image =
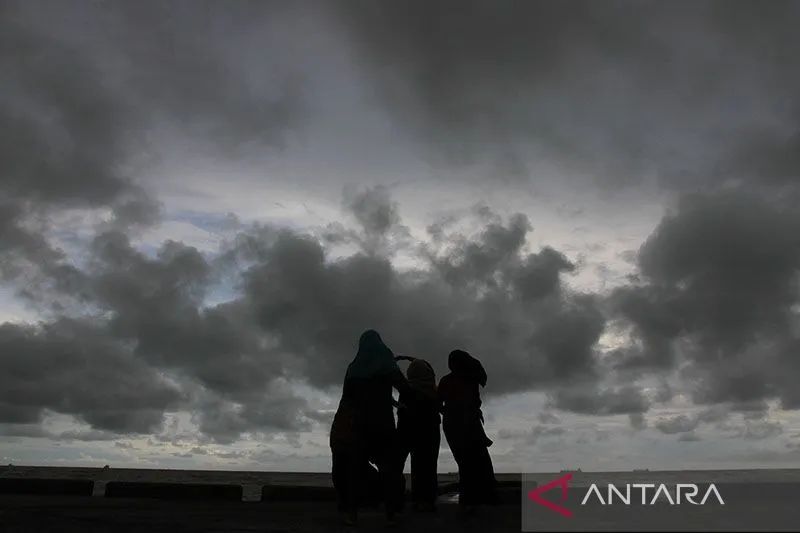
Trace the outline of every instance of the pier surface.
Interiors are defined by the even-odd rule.
[[[0,532],[56,531],[73,532],[113,531],[119,533],[136,531],[173,532],[273,531],[292,532],[344,531],[329,493],[330,474],[211,471],[168,471],[125,469],[14,467],[0,472]],[[565,517],[530,501],[519,487],[499,505],[481,508],[475,514],[463,515],[451,494],[443,494],[437,514],[405,512],[394,530],[445,533],[460,531],[521,531],[523,508],[529,513],[526,523],[532,530],[731,531],[797,530],[800,525],[800,470],[742,470],[738,471],[630,472],[601,473],[575,472],[570,480],[569,497],[561,503],[559,490],[550,491],[542,496],[571,508],[572,517]],[[701,506],[660,504],[654,505],[602,505],[594,499],[581,506],[582,496],[591,484],[623,486],[628,483],[663,483],[673,488],[677,483],[716,484],[726,504]],[[8,488],[23,479],[92,480],[95,488],[90,494],[79,485],[60,482],[54,485],[61,490],[75,490],[76,494],[40,493],[16,493]],[[365,510],[359,518],[359,531],[384,530],[387,524],[378,510]],[[261,500],[261,495],[281,494],[280,490],[263,490],[268,487],[291,487],[289,500]],[[126,492],[104,493],[114,483],[141,483]],[[566,474],[562,473],[528,476],[541,486]],[[508,492],[519,474],[498,475]],[[452,486],[458,477],[444,473],[439,480],[442,487]],[[205,484],[228,488],[199,491],[196,486]],[[37,483],[27,483],[28,491],[42,490]],[[176,487],[177,495],[169,491],[165,487]],[[146,492],[150,486],[157,488],[151,495]],[[243,487],[242,493],[229,487]],[[182,484],[191,485],[180,492]]]

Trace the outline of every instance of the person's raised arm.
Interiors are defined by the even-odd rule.
[[[399,392],[401,396],[412,392],[411,388],[406,378],[403,374],[399,368],[391,373],[391,378],[392,386]]]

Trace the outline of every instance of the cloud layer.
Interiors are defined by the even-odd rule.
[[[7,2],[0,9],[0,67],[8,80],[0,94],[0,311],[30,315],[0,324],[0,430],[7,435],[103,440],[119,435],[157,435],[175,412],[189,416],[201,440],[233,444],[251,434],[264,438],[323,429],[360,332],[375,327],[397,353],[424,356],[442,376],[449,350],[463,348],[482,358],[489,374],[486,398],[502,403],[533,391],[545,397],[544,412],[525,413],[523,429],[506,430],[507,440],[545,443],[571,435],[551,410],[595,420],[622,416],[631,430],[698,443],[705,428],[755,443],[793,434],[773,415],[799,408],[800,240],[798,126],[800,86],[796,3],[703,2],[685,6],[651,2],[495,3],[476,2],[314,3],[244,2],[221,9],[216,2],[116,3]],[[53,413],[72,417],[82,428],[48,433],[40,424]],[[180,231],[187,228],[214,243],[201,248]],[[600,276],[606,289],[588,289],[583,280]]]

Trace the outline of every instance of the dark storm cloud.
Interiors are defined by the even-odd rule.
[[[540,439],[559,438],[566,434],[568,430],[562,427],[554,426],[536,425],[527,431],[516,429],[503,428],[498,431],[498,438],[506,440],[513,440],[522,439],[526,444],[535,445]]]
[[[539,425],[533,427],[529,434],[526,436],[525,441],[527,444],[534,445],[539,441],[543,439],[559,439],[569,432],[568,430],[562,427],[556,426],[554,427]]]
[[[369,236],[381,237],[400,222],[397,204],[391,200],[389,191],[384,187],[377,187],[363,190],[357,193],[353,192],[345,195],[350,197],[346,200],[346,205],[353,214]]]
[[[475,240],[466,238],[461,235],[449,235],[447,241],[452,248],[447,250],[443,257],[433,259],[442,275],[453,286],[468,286],[472,284],[495,286],[505,280],[494,279],[499,270],[506,270],[509,266],[518,264],[520,250],[525,243],[525,236],[531,228],[528,218],[524,215],[518,214],[510,219],[507,227],[500,221],[489,223],[483,230],[479,238]]]
[[[353,356],[359,333],[370,327],[378,328],[395,351],[429,358],[441,375],[446,366],[446,353],[459,346],[482,358],[491,377],[488,394],[557,387],[571,379],[598,380],[595,345],[605,323],[596,298],[565,289],[559,276],[575,268],[562,254],[548,247],[532,254],[521,251],[531,225],[519,214],[505,223],[497,216],[477,234],[444,239],[455,246],[425,249],[419,269],[400,271],[384,256],[368,250],[333,259],[319,240],[299,232],[257,226],[239,233],[218,258],[206,258],[193,248],[170,240],[149,255],[135,249],[121,231],[100,232],[91,242],[88,259],[80,270],[59,255],[57,268],[44,270],[51,287],[95,310],[93,336],[98,344],[114,346],[120,357],[145,373],[170,375],[167,390],[174,394],[144,410],[98,393],[79,402],[59,403],[70,383],[48,383],[50,397],[27,403],[18,394],[2,400],[9,422],[36,422],[44,408],[77,416],[99,430],[140,431],[159,422],[166,410],[189,409],[203,434],[219,442],[233,442],[244,432],[309,429],[319,417],[291,385],[291,380],[307,381],[314,387],[340,386],[344,369]],[[225,303],[207,307],[204,299],[226,269],[242,267],[240,293]],[[75,372],[110,387],[121,378],[106,367],[94,365],[94,374],[76,366]],[[609,412],[628,412],[615,393],[602,393],[595,402],[609,402]],[[44,329],[71,333],[80,321],[60,319]],[[28,369],[29,379],[46,379],[32,373],[47,366],[43,359]],[[68,346],[72,338],[65,333],[51,344]],[[38,345],[30,339],[17,352],[35,351]],[[10,391],[14,389],[19,372],[7,372]],[[363,202],[350,204],[359,219]],[[376,203],[380,206],[393,205],[387,197]],[[82,391],[89,386],[75,378]],[[364,231],[372,227],[367,216]],[[28,334],[38,340],[44,333]],[[390,225],[402,226],[398,217]]]
[[[742,412],[742,406],[734,404],[718,404],[694,414],[680,414],[658,418],[654,425],[656,429],[665,434],[680,434],[679,441],[690,441],[697,440],[694,432],[704,425],[711,425],[728,438],[736,438],[748,440],[759,440],[766,439],[779,435],[784,431],[780,422],[769,420],[767,414],[767,407],[763,406],[757,411]],[[733,421],[737,415],[741,422]]]
[[[96,235],[89,250],[91,255],[85,269],[48,268],[43,276],[49,287],[100,312],[79,321],[64,318],[44,325],[42,331],[6,324],[2,363],[8,394],[0,403],[5,421],[18,423],[39,421],[43,408],[76,416],[96,428],[122,432],[143,432],[157,428],[165,411],[180,408],[196,413],[201,431],[218,440],[230,442],[246,430],[307,427],[306,402],[275,382],[284,372],[282,355],[268,352],[260,345],[264,341],[245,305],[236,301],[209,307],[202,302],[214,278],[214,268],[196,249],[168,240],[152,258],[133,248],[125,234],[114,231]],[[150,408],[139,407],[124,390],[141,373],[140,381],[153,380],[147,387],[137,381],[129,387],[144,395],[140,401]],[[173,381],[165,382],[160,373],[167,372]],[[101,358],[101,362],[83,361],[85,357]],[[33,300],[43,296],[38,292],[29,294]],[[46,294],[48,300],[63,295]]]
[[[530,225],[523,215],[515,215],[506,223],[492,222],[475,236],[458,235],[445,240],[453,245],[438,250],[426,246],[420,259],[427,261],[419,270],[399,271],[384,256],[358,253],[341,259],[330,259],[318,240],[288,231],[266,235],[261,245],[245,244],[248,248],[260,250],[262,260],[244,272],[244,292],[249,305],[256,313],[259,326],[277,341],[281,350],[299,356],[306,368],[305,374],[317,387],[341,384],[341,370],[353,356],[358,335],[370,326],[379,330],[394,351],[429,358],[439,372],[444,371],[447,352],[459,346],[481,357],[489,370],[492,394],[541,387],[577,376],[594,376],[596,360],[594,346],[603,328],[604,318],[594,297],[565,290],[559,277],[562,272],[571,270],[571,264],[557,251],[547,248],[537,253],[521,252]]]
[[[235,403],[217,398],[210,401],[203,401],[195,407],[194,418],[201,432],[219,443],[230,443],[239,439],[242,433],[248,433],[279,431],[310,431],[312,417],[308,415],[307,401],[284,383],[275,380],[262,387],[243,384],[244,394],[237,395]]]
[[[720,172],[740,178],[744,177],[757,176],[766,182],[779,185],[796,184],[800,171],[800,111],[794,110],[793,123],[778,131],[757,131],[752,133],[746,138],[740,141],[738,146],[733,148],[734,153],[728,162],[721,168]]]
[[[60,209],[74,207],[111,208],[117,229],[156,222],[160,213],[158,203],[128,175],[151,150],[150,144],[164,127],[190,130],[192,137],[214,138],[215,147],[254,142],[275,147],[297,113],[300,93],[289,72],[262,65],[262,76],[231,59],[238,45],[253,37],[258,27],[232,29],[248,18],[248,9],[263,15],[269,6],[243,5],[218,17],[198,4],[171,3],[87,3],[69,6],[55,2],[4,3],[3,8],[0,62],[6,81],[0,100],[3,169],[0,173],[0,269],[5,280],[17,283],[20,295],[34,301],[51,291],[84,297],[77,287],[52,287],[67,282],[91,289],[50,240],[53,224],[47,220]],[[252,41],[247,49],[253,51],[268,43]],[[48,9],[49,17],[39,16],[42,9]]]
[[[290,26],[293,12],[288,6],[275,2],[246,2],[220,8],[214,2],[147,2],[112,3],[85,13],[82,20],[86,25],[96,22],[103,25],[104,31],[94,31],[85,44],[94,47],[111,45],[107,56],[100,56],[105,61],[124,66],[116,73],[123,93],[140,109],[177,124],[213,142],[215,148],[232,148],[255,141],[269,147],[283,145],[283,136],[300,113],[302,89],[298,73],[279,61],[281,56],[275,53],[263,54],[265,48],[272,52],[280,46],[287,55],[293,52],[280,25]]]
[[[650,406],[650,402],[643,394],[641,389],[632,385],[613,388],[602,388],[593,383],[584,383],[579,386],[560,388],[551,395],[549,403],[555,408],[584,414],[597,415],[638,414],[646,412]]]
[[[181,132],[185,140],[211,142],[216,149],[277,147],[300,113],[301,90],[295,76],[286,65],[256,58],[260,48],[279,49],[277,42],[288,35],[274,30],[292,11],[269,4],[244,4],[216,13],[209,4],[144,2],[135,4],[104,2],[71,4],[37,1],[3,3],[0,27],[0,67],[5,77],[0,102],[0,159],[1,254],[14,256],[6,261],[28,260],[35,269],[37,262],[30,252],[50,249],[44,242],[51,227],[30,228],[30,220],[49,216],[65,208],[106,208],[112,211],[116,228],[157,222],[160,206],[132,175],[148,167],[163,137]],[[273,26],[261,40],[261,23]]]
[[[12,198],[84,205],[102,205],[110,201],[125,188],[126,183],[116,172],[116,167],[123,155],[125,138],[130,133],[119,124],[127,124],[133,119],[130,109],[120,103],[117,96],[101,83],[97,66],[75,49],[31,30],[15,17],[16,9],[13,4],[3,4],[0,62],[6,80],[0,103],[0,112],[2,157],[4,164],[0,180],[3,194]]]
[[[613,21],[604,7],[538,3],[412,2],[401,6],[389,3],[343,3],[342,18],[354,34],[353,41],[361,50],[390,108],[397,110],[397,118],[436,150],[441,149],[455,160],[471,158],[473,148],[482,156],[488,147],[491,156],[514,161],[516,143],[526,143],[538,138],[553,146],[568,144],[569,129],[579,129],[581,124],[570,124],[571,110],[558,108],[558,112],[566,112],[557,123],[546,112],[547,105],[555,110],[559,104],[548,91],[559,77],[566,82],[570,69],[580,70],[583,77],[591,74],[592,57],[581,58],[599,40],[608,41],[608,46],[598,48],[600,59],[630,43],[642,44],[638,30],[615,22],[610,28],[602,25]],[[576,146],[580,149],[592,150],[590,146]]]
[[[796,155],[800,80],[797,55],[790,53],[800,45],[793,23],[799,14],[794,2],[772,2],[766,7],[754,2],[697,2],[690,4],[654,2],[469,2],[444,0],[403,2],[340,2],[336,11],[389,111],[426,150],[459,163],[483,160],[499,165],[499,174],[525,176],[531,156],[553,160],[576,176],[590,175],[603,185],[635,181],[654,172],[667,187],[695,187],[697,180],[717,182],[733,177],[748,179],[766,172],[780,180],[797,178],[799,170]]]
[[[13,279],[21,274],[21,267],[20,262],[27,262],[35,264],[51,264],[62,259],[63,255],[57,251],[52,249],[43,236],[37,232],[19,225],[18,219],[22,216],[24,210],[22,206],[8,202],[9,203],[0,203],[0,255],[0,271],[6,280]]]
[[[561,275],[575,271],[575,266],[562,253],[547,246],[537,253],[523,254],[522,249],[532,228],[527,216],[520,214],[513,215],[506,226],[491,213],[484,212],[480,214],[488,221],[477,238],[470,238],[458,233],[446,233],[442,226],[429,227],[435,242],[447,244],[441,256],[435,249],[427,248],[425,250],[434,266],[449,285],[466,290],[486,287],[495,290],[508,290],[523,302],[553,298],[558,299],[561,288]]]
[[[685,433],[694,431],[697,427],[699,423],[699,419],[690,417],[686,415],[677,415],[670,418],[663,418],[656,421],[654,425],[658,430],[666,434]]]
[[[397,202],[392,199],[390,191],[387,187],[379,185],[375,187],[357,188],[347,185],[344,190],[343,208],[354,217],[360,230],[351,229],[340,223],[330,223],[326,229],[324,236],[325,241],[332,244],[343,243],[352,243],[370,254],[390,255],[400,249],[413,244],[408,228],[401,223]]]
[[[621,388],[603,388],[596,344],[606,322],[599,298],[565,288],[561,277],[577,269],[564,255],[549,246],[532,253],[524,250],[531,224],[523,214],[505,219],[484,208],[479,214],[484,223],[474,235],[443,227],[435,229],[442,239],[408,248],[419,251],[417,268],[401,270],[362,239],[362,250],[342,257],[333,257],[320,240],[302,232],[256,225],[239,232],[216,257],[207,257],[180,242],[168,241],[149,255],[135,249],[124,232],[113,230],[96,234],[87,251],[91,254],[81,270],[58,257],[63,268],[49,269],[50,285],[96,310],[97,329],[108,341],[129,347],[128,355],[144,367],[168,374],[182,393],[181,407],[190,411],[203,434],[219,442],[233,442],[244,432],[308,429],[319,417],[290,385],[292,380],[306,381],[316,388],[340,386],[344,369],[354,355],[358,337],[363,330],[376,327],[396,352],[429,358],[440,376],[445,372],[447,353],[455,348],[465,349],[482,359],[490,375],[489,396],[524,390],[556,391],[570,386],[570,393],[555,392],[556,408],[594,414],[642,413],[649,406],[633,383]],[[365,235],[381,236],[403,227],[394,203],[383,189],[363,191],[346,203]],[[204,300],[220,278],[232,272],[241,279],[237,294],[224,303],[208,307]],[[101,430],[114,425],[109,420],[79,414]],[[69,413],[63,406],[54,405],[52,410]]]
[[[783,427],[780,422],[765,420],[761,420],[759,421],[746,421],[744,427],[738,428],[737,435],[738,437],[750,440],[762,440],[770,438],[783,433]]]
[[[4,165],[0,175],[0,266],[5,281],[16,281],[24,298],[32,299],[31,292],[47,292],[47,278],[67,279],[71,267],[63,263],[63,253],[50,244],[46,233],[53,229],[50,216],[59,209],[81,207],[95,208],[106,207],[113,211],[113,223],[121,228],[152,223],[158,218],[159,208],[157,202],[130,180],[123,170],[129,143],[134,141],[142,124],[131,106],[106,84],[101,69],[91,56],[78,48],[26,23],[17,4],[4,4],[1,26],[0,67],[8,80],[0,97],[0,143]],[[57,274],[56,269],[67,270]]]
[[[302,14],[273,2],[243,3],[220,10],[211,2],[109,2],[68,5],[58,2],[7,3],[5,22],[9,44],[4,48],[15,85],[9,94],[25,105],[19,111],[28,111],[27,122],[47,131],[45,139],[75,146],[91,154],[77,153],[95,175],[84,177],[85,194],[113,194],[114,180],[106,184],[104,173],[127,158],[125,140],[143,141],[143,128],[157,129],[161,121],[213,142],[217,148],[258,141],[266,146],[277,146],[300,112],[302,92],[298,76],[278,53],[265,55],[259,51],[281,47],[287,55],[295,52],[279,27]],[[47,169],[36,177],[82,198],[83,189],[48,182],[54,169]],[[63,167],[80,177],[81,166],[74,164]],[[45,8],[52,14],[44,21],[39,14]],[[45,137],[45,131],[37,131],[36,138]]]
[[[730,407],[719,405],[696,414],[681,414],[665,417],[661,417],[655,422],[654,427],[663,433],[669,435],[680,434],[679,441],[691,441],[698,440],[695,434],[697,429],[706,424],[713,424],[716,429],[729,438],[736,438],[748,440],[759,440],[768,439],[784,432],[781,423],[765,418],[765,414],[761,413],[758,418],[752,419],[745,415],[742,423],[730,421],[732,413]]]
[[[150,432],[160,428],[163,410],[180,405],[181,395],[177,387],[161,377],[157,370],[127,353],[122,344],[111,339],[95,326],[83,322],[60,320],[37,328],[7,324],[0,326],[1,379],[0,405],[7,406],[2,411],[6,423],[31,423],[39,421],[45,409],[76,416],[95,428],[117,432]]]
[[[296,383],[329,390],[339,385],[362,330],[376,327],[396,352],[428,358],[441,377],[449,350],[462,347],[482,359],[490,375],[486,396],[532,390],[545,391],[553,408],[594,416],[627,414],[633,427],[643,429],[650,403],[669,401],[674,391],[664,384],[650,397],[633,379],[643,375],[660,379],[678,369],[676,387],[710,409],[694,417],[658,420],[656,429],[688,436],[703,423],[723,423],[729,411],[743,413],[742,438],[767,438],[780,432],[765,419],[766,400],[778,399],[785,408],[800,408],[797,318],[800,217],[791,204],[798,171],[798,62],[797,3],[707,3],[500,3],[442,2],[314,4],[178,2],[4,3],[0,25],[0,66],[7,80],[0,94],[0,278],[44,315],[40,325],[0,325],[0,420],[9,432],[33,435],[45,411],[74,415],[92,428],[48,437],[81,440],[158,430],[166,412],[189,410],[205,439],[232,443],[244,433],[304,431],[330,419],[301,396]],[[764,195],[736,193],[687,197],[664,218],[636,256],[640,276],[608,297],[571,290],[564,281],[582,266],[554,247],[528,248],[535,221],[520,213],[505,217],[484,206],[471,211],[480,227],[472,233],[460,228],[458,215],[430,225],[424,244],[413,239],[388,188],[353,188],[345,194],[343,220],[317,232],[244,224],[219,254],[206,254],[175,240],[148,251],[135,247],[132,228],[157,221],[161,208],[146,184],[133,181],[161,153],[156,147],[198,143],[215,158],[281,147],[297,128],[311,125],[310,111],[337,107],[342,80],[330,80],[335,89],[306,92],[306,77],[329,56],[316,57],[306,15],[331,23],[344,48],[352,44],[367,82],[421,151],[460,163],[487,162],[505,176],[526,177],[530,160],[554,161],[580,180],[615,185],[652,173],[677,190],[739,180],[755,190],[763,179]],[[58,246],[58,215],[67,208],[110,210],[113,220],[99,225],[74,256]],[[598,341],[607,327],[609,308],[616,327],[632,329],[634,342],[600,358]],[[398,268],[391,259],[400,251],[410,255],[415,267]],[[352,246],[344,256],[331,250],[338,243]],[[234,290],[220,288],[221,280],[237,282]]]
[[[155,367],[171,370],[178,377],[200,385],[201,390],[195,392],[199,410],[197,415],[201,430],[218,439],[237,438],[242,431],[264,428],[296,428],[304,424],[305,402],[274,381],[285,373],[286,358],[277,353],[268,351],[262,346],[270,337],[260,332],[246,303],[236,300],[210,307],[203,305],[203,299],[214,278],[214,269],[196,249],[174,242],[167,242],[158,252],[156,258],[149,258],[132,248],[125,235],[115,233],[100,235],[95,241],[95,263],[91,282],[97,304],[112,312],[108,324],[109,332],[119,338],[135,342],[135,354]]]
[[[618,289],[611,299],[618,313],[633,326],[639,344],[619,359],[619,365],[659,368],[682,364],[681,375],[698,403],[732,402],[745,409],[749,406],[762,405],[765,399],[778,398],[785,408],[796,408],[800,403],[794,384],[800,371],[796,362],[797,334],[798,274],[800,270],[800,216],[795,208],[759,195],[736,192],[685,197],[675,211],[665,217],[639,251],[639,264],[643,282]]]
[[[718,430],[729,430],[730,424],[728,420],[738,411],[737,407],[730,404],[718,404],[707,408],[697,413],[687,414],[680,414],[669,416],[659,417],[653,425],[657,430],[668,435],[681,434],[679,440],[695,441],[694,431],[703,425],[713,424]],[[757,415],[759,419],[764,418],[766,414],[766,408]],[[764,421],[760,420],[756,422],[747,422],[747,424],[758,424]],[[744,415],[743,419],[747,420],[747,415]]]
[[[556,415],[552,413],[548,412],[542,412],[537,417],[538,421],[543,424],[557,424],[561,422],[560,418]]]
[[[647,428],[648,424],[647,420],[642,413],[630,413],[629,416],[629,422],[631,427],[636,430],[639,431]]]
[[[561,278],[577,269],[563,254],[547,246],[536,252],[525,251],[530,222],[520,214],[505,219],[483,210],[483,227],[471,235],[437,225],[438,238],[418,247],[418,267],[398,270],[387,257],[370,249],[333,257],[319,239],[297,231],[256,225],[242,231],[215,257],[206,257],[193,248],[170,240],[149,256],[134,248],[125,234],[114,230],[96,235],[89,249],[91,256],[83,269],[51,269],[52,285],[98,309],[92,332],[99,345],[112,346],[139,371],[170,375],[159,404],[140,408],[97,396],[64,404],[57,393],[29,403],[12,394],[0,402],[6,423],[36,423],[44,408],[78,416],[97,430],[126,432],[155,427],[165,411],[179,407],[191,411],[202,433],[218,442],[232,442],[247,432],[307,430],[321,418],[290,384],[294,379],[322,389],[341,385],[342,372],[355,353],[358,334],[374,326],[397,353],[428,357],[441,377],[449,350],[460,346],[482,359],[489,374],[488,396],[532,389],[548,392],[550,407],[593,416],[628,414],[634,427],[642,429],[652,401],[665,401],[672,394],[647,396],[626,371],[632,367],[658,376],[682,360],[681,376],[699,403],[716,404],[695,417],[657,420],[655,427],[665,433],[688,433],[703,423],[720,423],[732,412],[753,413],[750,432],[742,430],[743,439],[775,434],[755,423],[767,412],[763,399],[777,397],[793,408],[792,321],[798,257],[795,212],[764,200],[736,195],[688,197],[666,217],[638,253],[642,280],[614,292],[608,301],[567,288]],[[605,304],[610,303],[615,321],[630,324],[639,343],[616,352],[605,362],[599,358],[597,343],[606,326]],[[224,271],[232,268],[240,273],[239,293],[225,303],[208,306],[204,300]],[[26,335],[17,352],[37,350],[46,331],[72,331],[79,322],[62,319]],[[390,197],[365,193],[361,200],[371,207],[395,209]],[[367,216],[361,231],[403,226],[398,215],[371,226]],[[95,366],[95,380],[112,384],[118,377],[102,366]],[[363,203],[349,202],[358,221]],[[52,390],[63,392],[68,383],[52,383]],[[10,377],[8,390],[21,387]],[[70,282],[57,280],[66,271]],[[6,326],[17,333],[22,326]]]

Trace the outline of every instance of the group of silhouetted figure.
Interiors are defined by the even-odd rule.
[[[356,356],[347,368],[340,402],[331,428],[332,476],[338,499],[338,508],[346,525],[356,525],[359,506],[383,503],[388,521],[394,523],[396,514],[405,508],[405,479],[403,472],[407,458],[411,455],[411,492],[414,510],[433,512],[438,494],[437,462],[439,453],[441,425],[459,470],[459,503],[466,512],[471,512],[478,504],[495,502],[495,476],[488,448],[492,443],[484,431],[479,388],[486,385],[487,375],[481,363],[465,351],[455,350],[448,355],[449,372],[437,385],[433,367],[424,359],[395,355],[384,343],[376,331],[370,329],[361,335]],[[398,365],[398,360],[411,361],[404,376]],[[400,394],[396,402],[393,397],[393,388]],[[393,414],[397,407],[397,425]]]

